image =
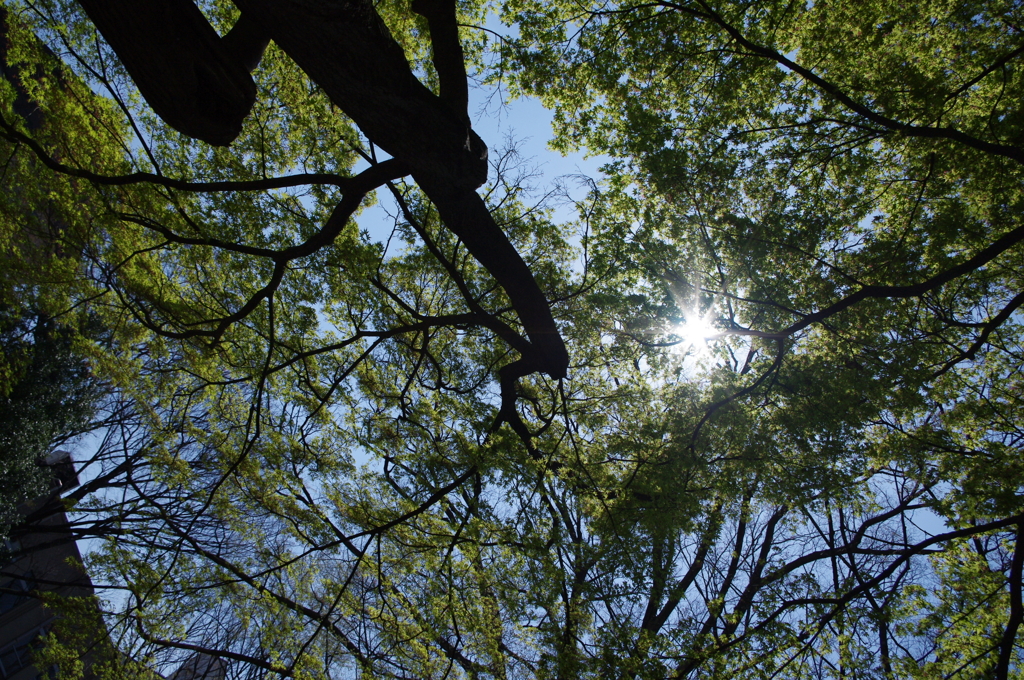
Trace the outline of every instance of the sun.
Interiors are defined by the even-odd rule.
[[[720,331],[714,326],[714,321],[708,313],[704,315],[695,315],[683,322],[672,327],[671,332],[682,340],[674,346],[673,351],[677,353],[688,354],[691,350],[695,353],[702,353],[708,349],[710,341],[715,339],[720,335]]]

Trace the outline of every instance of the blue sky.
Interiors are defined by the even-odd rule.
[[[599,168],[608,160],[601,157],[586,158],[581,152],[564,156],[559,152],[550,150],[547,145],[553,134],[551,123],[554,115],[535,98],[522,98],[515,100],[503,100],[497,90],[489,86],[477,86],[470,89],[470,111],[474,129],[489,147],[492,158],[511,142],[515,143],[525,167],[535,175],[530,181],[534,200],[538,200],[562,178],[571,195],[579,199],[585,195],[586,188],[572,178],[581,174],[598,180],[601,176]],[[393,219],[387,214],[395,212],[387,189],[378,190],[378,204],[364,211],[358,219],[360,228],[369,232],[372,240],[386,242],[393,228]],[[575,216],[569,205],[556,208],[555,218],[561,221],[572,220]]]

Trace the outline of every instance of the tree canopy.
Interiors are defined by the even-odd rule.
[[[9,308],[0,308],[0,345],[3,349],[0,388],[0,404],[4,417],[0,424],[0,538],[9,539],[11,526],[20,520],[19,505],[49,490],[54,475],[46,460],[62,442],[73,439],[94,424],[95,406],[102,395],[100,385],[93,379],[83,358],[74,352],[74,336],[42,315],[15,311]]]
[[[181,23],[127,20],[149,3],[8,0],[1,104],[3,304],[37,310],[69,330],[100,324],[102,343],[82,332],[74,347],[108,391],[95,418],[104,436],[78,454],[84,484],[67,496],[75,537],[96,539],[86,560],[117,654],[96,668],[112,680],[151,668],[166,674],[198,651],[224,660],[229,677],[558,678],[1022,678],[1024,537],[1021,379],[1024,242],[1024,8],[1014,2],[723,2],[512,0],[506,2],[185,0]],[[582,150],[609,160],[584,194],[556,211],[551,192],[529,186],[529,170],[473,132],[466,80],[473,86],[540,100],[556,113],[552,152]],[[60,678],[75,677],[74,636],[51,636],[41,658],[61,661]],[[360,212],[379,197],[392,217],[388,240],[371,237]],[[201,27],[177,43],[147,36],[170,24]],[[72,620],[92,616],[82,603],[52,603]]]

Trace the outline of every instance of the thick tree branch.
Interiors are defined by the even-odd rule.
[[[415,171],[433,176],[439,184],[454,190],[474,190],[487,178],[486,147],[470,129],[462,116],[456,114],[414,76],[402,50],[371,3],[366,0],[333,1],[305,0],[235,0],[245,17],[251,17],[361,129],[371,141],[392,156],[408,162]]]
[[[510,297],[532,343],[531,371],[543,371],[556,378],[565,377],[569,357],[551,314],[550,305],[527,266],[474,190],[487,179],[486,147],[460,116],[415,78],[402,51],[371,4],[364,0],[324,3],[311,0],[235,0],[243,14],[250,13],[274,40],[362,130],[370,140],[394,157],[408,163],[414,178],[438,209],[446,226],[462,239],[470,253],[490,272]]]
[[[452,108],[453,113],[464,117],[469,126],[468,107],[468,85],[463,52],[459,36],[455,0],[412,0],[411,9],[427,19],[431,37],[432,49],[432,60],[439,79],[439,95],[442,101]]]
[[[256,100],[256,87],[245,64],[235,58],[192,0],[79,0],[81,4],[104,38],[113,48],[150,106],[167,123],[184,134],[217,145],[228,145],[241,131],[242,123]],[[238,47],[236,40],[228,43],[228,47]]]
[[[82,5],[121,58],[147,100],[164,120],[186,134],[217,144],[227,144],[237,133],[256,93],[247,69],[269,35],[379,147],[407,165],[417,181],[437,207],[445,224],[463,240],[471,254],[486,267],[509,295],[531,341],[530,371],[543,371],[556,378],[565,377],[569,359],[547,301],[528,268],[474,190],[487,180],[487,147],[470,128],[464,105],[465,73],[452,1],[420,0],[432,30],[436,62],[444,84],[442,97],[434,96],[413,74],[402,50],[369,0],[318,2],[311,0],[236,0],[242,19],[226,40],[221,41],[191,0],[110,0],[83,0]]]
[[[257,68],[270,41],[269,37],[256,22],[243,13],[228,33],[223,36],[222,41],[223,48],[235,62],[243,66],[247,71],[252,72]]]

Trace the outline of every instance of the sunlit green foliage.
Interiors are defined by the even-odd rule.
[[[17,311],[10,308],[0,308],[0,346],[3,352],[0,367],[0,407],[5,416],[0,422],[0,537],[8,538],[11,525],[19,522],[18,506],[49,490],[54,482],[52,471],[43,465],[53,449],[87,429],[93,420],[103,389],[90,373],[86,362],[75,350],[75,334],[68,329],[60,328],[44,315]]]
[[[520,328],[504,294],[465,251],[415,185],[396,181],[380,192],[396,217],[386,243],[351,222],[336,237],[283,264],[277,254],[320,233],[350,176],[375,161],[374,150],[290,60],[273,46],[254,75],[261,94],[240,138],[225,150],[182,138],[155,119],[73,2],[9,2],[9,60],[46,119],[42,129],[26,129],[4,84],[4,144],[13,190],[1,198],[4,256],[25,265],[2,274],[8,300],[39,304],[56,318],[98,317],[109,335],[87,348],[93,371],[117,389],[104,413],[114,423],[86,466],[98,480],[78,495],[75,519],[104,539],[88,558],[114,639],[128,657],[167,672],[198,650],[224,658],[234,676],[593,678],[900,678],[1020,676],[1021,603],[1021,305],[1024,11],[1014,2],[692,3],[466,2],[459,5],[467,55],[491,82],[541,99],[556,112],[555,150],[582,149],[608,157],[605,173],[566,224],[554,224],[550,205],[536,205],[489,139],[503,173],[484,189],[490,207],[545,289],[573,356],[570,376],[560,383],[533,376],[519,383],[518,411],[529,438],[501,418],[497,370],[517,356],[506,340]],[[377,6],[424,82],[434,83],[426,24],[402,1]],[[211,189],[168,182],[256,181],[298,173],[330,173],[295,187]],[[237,16],[230,2],[199,3],[222,32]],[[478,27],[491,9],[515,30],[498,42]],[[682,324],[701,318],[714,326],[714,338],[691,340]],[[154,173],[144,181],[113,181],[134,172]]]

